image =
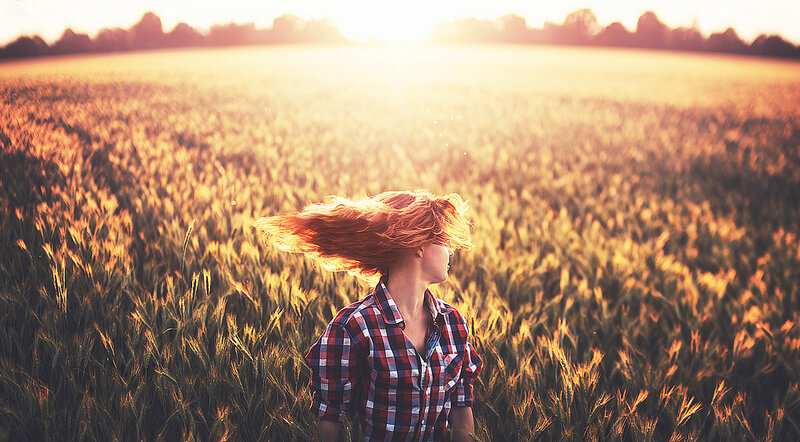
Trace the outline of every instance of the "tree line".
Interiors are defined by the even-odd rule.
[[[433,32],[432,40],[436,42],[461,43],[470,42],[490,42],[625,47],[706,52],[716,52],[778,57],[800,58],[800,46],[795,46],[778,35],[761,35],[749,44],[743,41],[731,26],[724,31],[713,33],[706,39],[695,26],[671,29],[659,20],[654,12],[648,10],[639,17],[635,31],[629,31],[618,21],[602,28],[592,10],[585,8],[569,13],[562,24],[545,22],[541,29],[527,27],[525,19],[512,13],[496,20],[464,19],[438,25]]]
[[[654,12],[648,11],[639,16],[635,31],[629,31],[618,21],[604,27],[600,25],[593,11],[586,7],[569,13],[562,24],[545,22],[541,29],[528,27],[524,18],[512,13],[495,20],[470,18],[439,24],[433,30],[431,41],[438,43],[509,43],[628,47],[705,52],[716,52],[790,58],[800,58],[800,46],[795,46],[778,35],[761,35],[749,44],[742,40],[733,28],[712,34],[706,39],[695,26],[671,29],[659,20]],[[0,49],[0,59],[33,57],[51,55],[99,52],[112,52],[179,47],[302,43],[343,43],[347,41],[338,29],[323,20],[303,20],[293,15],[283,15],[275,19],[271,28],[257,29],[254,23],[213,25],[205,35],[182,21],[169,32],[164,32],[161,20],[154,12],[147,12],[131,29],[109,28],[102,30],[93,38],[68,28],[51,47],[39,36],[22,36]]]
[[[22,36],[0,49],[0,58],[22,58],[55,55],[100,52],[115,52],[164,48],[207,46],[248,45],[264,44],[342,42],[346,41],[338,29],[322,20],[306,21],[292,15],[283,15],[274,19],[272,27],[260,29],[252,23],[240,24],[232,23],[212,26],[205,35],[184,22],[179,23],[170,32],[165,32],[160,18],[154,12],[146,12],[141,19],[129,29],[115,28],[102,29],[93,39],[86,34],[75,32],[71,29],[66,29],[58,40],[50,47],[40,36]]]

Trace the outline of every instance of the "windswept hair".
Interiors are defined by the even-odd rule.
[[[281,250],[292,252],[301,252],[318,260],[324,267],[334,271],[347,271],[352,274],[366,278],[388,274],[389,267],[402,252],[410,250],[430,241],[446,245],[455,249],[460,248],[468,249],[472,247],[467,202],[455,193],[440,197],[433,196],[426,191],[390,191],[356,201],[337,196],[329,197],[329,202],[307,205],[301,213],[258,219],[253,226],[263,231],[264,242],[271,242]]]

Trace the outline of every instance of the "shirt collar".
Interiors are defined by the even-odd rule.
[[[388,281],[388,276],[382,275],[374,291],[375,300],[381,312],[386,323],[391,324],[400,324],[405,325],[402,317],[396,304],[389,293],[386,284]],[[424,294],[428,309],[434,324],[440,315],[449,313],[451,310],[447,308],[439,309],[439,304],[434,296],[429,289],[426,289]]]

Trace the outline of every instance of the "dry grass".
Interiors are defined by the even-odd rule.
[[[339,308],[367,294],[369,285],[259,244],[254,219],[297,209],[332,194],[356,196],[392,189],[423,187],[437,193],[457,191],[474,207],[474,250],[454,256],[451,277],[437,292],[470,318],[475,347],[486,363],[476,386],[476,431],[486,440],[796,440],[800,438],[800,292],[800,156],[800,76],[794,64],[764,61],[545,48],[423,50],[296,48],[171,52],[7,64],[0,73],[0,422],[0,435],[11,440],[249,440],[310,439],[314,433],[309,376],[303,355]]]

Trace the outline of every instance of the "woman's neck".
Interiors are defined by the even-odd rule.
[[[425,291],[429,284],[420,277],[420,269],[415,269],[414,266],[396,266],[391,269],[386,285],[389,292],[405,321],[416,321],[422,318],[426,314],[425,297]]]

